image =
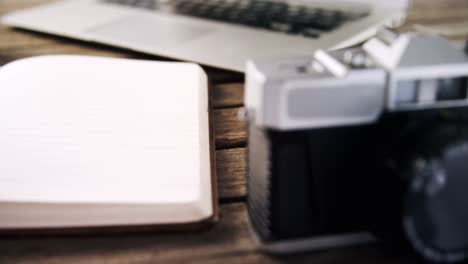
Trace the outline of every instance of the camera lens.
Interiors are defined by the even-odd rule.
[[[409,177],[403,213],[403,227],[407,238],[416,251],[426,259],[433,261],[448,263],[460,261],[468,259],[468,130],[468,126],[461,124],[446,124],[437,126],[417,140],[415,147],[410,156],[412,157],[409,167]]]

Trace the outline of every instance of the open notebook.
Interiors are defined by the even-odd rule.
[[[195,64],[187,63],[145,61],[75,56],[46,56],[20,60],[0,67],[0,233],[92,231],[96,230],[124,231],[130,228],[174,229],[193,228],[215,221],[217,217],[216,182],[212,147],[207,78],[202,69]]]

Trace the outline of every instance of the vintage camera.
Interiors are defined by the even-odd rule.
[[[462,50],[455,47],[442,37],[416,34],[401,34],[388,30],[383,30],[359,47],[327,52],[320,50],[309,56],[293,56],[285,58],[261,59],[248,62],[246,76],[246,118],[248,122],[248,211],[251,228],[262,250],[275,253],[286,253],[314,249],[319,249],[378,240],[402,245],[428,260],[439,262],[456,262],[468,259],[468,95],[467,90],[468,58]]]

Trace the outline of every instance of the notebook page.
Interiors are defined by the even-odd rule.
[[[209,153],[201,148],[208,148],[208,139],[206,77],[197,65],[185,63],[153,62],[83,57],[74,57],[72,63],[69,57],[58,57],[46,60],[40,58],[18,61],[0,69],[0,161],[0,201],[55,203],[132,203],[147,204],[188,203],[211,198],[209,189],[206,185],[209,166]],[[34,72],[24,72],[20,67],[42,63],[43,67],[34,67]]]

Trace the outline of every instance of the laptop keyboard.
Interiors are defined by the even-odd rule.
[[[318,38],[320,34],[337,28],[346,22],[362,18],[368,15],[368,12],[352,13],[346,13],[342,11],[299,5],[294,5],[283,2],[268,0],[174,0],[170,1],[158,0],[103,0],[103,2],[159,11],[167,11],[179,14],[224,22],[290,34],[313,38]]]

